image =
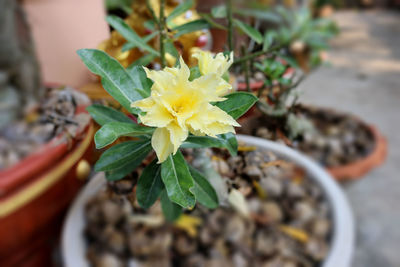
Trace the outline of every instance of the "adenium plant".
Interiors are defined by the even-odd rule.
[[[102,126],[95,135],[96,148],[103,148],[111,144],[122,136],[130,136],[136,139],[117,144],[106,150],[95,165],[95,171],[104,171],[108,180],[113,181],[123,178],[134,170],[154,151],[157,157],[153,162],[146,166],[139,178],[136,193],[139,204],[144,208],[148,208],[161,196],[162,207],[166,214],[171,214],[171,209],[194,208],[196,201],[207,207],[216,208],[219,202],[217,195],[207,178],[187,163],[180,150],[184,148],[195,148],[216,147],[228,149],[231,154],[236,154],[237,146],[234,127],[240,125],[235,121],[258,100],[253,94],[242,92],[231,92],[232,87],[223,77],[233,60],[233,54],[225,56],[221,53],[214,56],[209,52],[200,51],[195,55],[199,64],[190,70],[181,57],[178,66],[173,68],[166,67],[162,70],[152,70],[139,66],[126,70],[115,60],[102,51],[93,49],[81,49],[78,54],[89,69],[100,77],[104,88],[112,96],[140,123],[137,123],[121,112],[109,107],[97,105],[90,106],[88,110],[96,122]]]

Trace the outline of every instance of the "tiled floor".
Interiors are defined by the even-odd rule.
[[[357,244],[353,267],[400,267],[400,12],[384,11],[371,11],[365,12],[347,11],[337,13],[334,17],[341,29],[341,34],[333,43],[333,48],[329,55],[331,66],[324,67],[311,74],[301,86],[303,102],[318,105],[332,107],[358,115],[366,121],[377,126],[387,138],[389,143],[389,153],[386,163],[381,167],[373,171],[362,179],[344,186],[355,214],[357,229]]]

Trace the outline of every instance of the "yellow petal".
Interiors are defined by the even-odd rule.
[[[229,58],[225,57],[223,53],[218,53],[214,58],[213,55],[209,51],[205,51],[199,50],[199,51],[193,54],[193,57],[197,58],[200,72],[204,75],[208,74],[213,73],[217,74],[220,77],[227,71],[232,64],[233,62],[233,53],[231,53]]]
[[[176,79],[174,75],[171,72],[167,71],[160,71],[150,70],[145,67],[144,68],[144,69],[147,75],[147,77],[151,79],[154,83],[151,89],[153,95],[154,92],[161,94],[166,91],[173,91],[176,85]]]
[[[131,102],[131,107],[134,107],[139,108],[143,111],[147,111],[151,109],[155,104],[154,100],[150,97],[147,98],[133,102],[132,104]]]
[[[188,135],[188,130],[181,127],[178,123],[174,122],[172,122],[167,126],[168,132],[169,130],[170,141],[173,145],[173,153],[175,154],[179,148],[181,144],[185,141]]]
[[[154,132],[152,137],[152,141],[151,141],[153,149],[155,150],[158,159],[158,163],[160,163],[164,162],[173,151],[173,146],[170,140],[170,138],[169,131],[165,128],[157,128]]]
[[[143,115],[139,115],[140,119],[142,123],[148,126],[155,127],[164,127],[168,125],[174,118],[171,114],[164,106],[157,104],[155,104],[150,109],[144,110],[147,113]]]
[[[210,74],[204,75],[194,80],[193,79],[192,85],[195,90],[197,90],[203,93],[203,98],[209,102],[216,102],[225,100],[226,99],[219,97],[222,95],[221,92],[227,92],[231,87],[230,83],[222,84],[221,80],[216,74],[212,73]],[[228,86],[225,85],[227,84]]]

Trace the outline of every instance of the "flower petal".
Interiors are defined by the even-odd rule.
[[[219,97],[222,95],[232,88],[232,86],[228,83],[218,77],[215,73],[211,73],[211,74],[204,75],[192,81],[192,87],[196,89],[194,90],[200,91],[203,95],[204,100],[208,101],[209,102],[216,102],[225,100],[226,99]]]
[[[188,135],[188,131],[187,129],[183,129],[179,124],[175,122],[171,122],[167,127],[170,136],[170,140],[173,145],[173,153],[175,154],[179,148],[181,144],[185,141]]]
[[[150,97],[147,98],[133,102],[132,104],[131,102],[131,107],[141,108],[140,109],[145,112],[151,109],[155,104],[154,100]]]
[[[145,110],[147,113],[143,115],[139,114],[140,119],[142,123],[148,126],[155,127],[164,127],[168,125],[174,118],[170,112],[163,106],[157,103],[150,108],[152,109]]]
[[[153,134],[151,144],[152,142],[152,146],[156,153],[158,159],[158,163],[161,163],[166,160],[169,155],[173,152],[173,146],[170,140],[170,136],[169,131],[165,128],[157,128],[154,132]]]

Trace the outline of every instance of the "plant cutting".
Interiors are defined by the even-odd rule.
[[[56,240],[63,212],[82,184],[79,178],[84,179],[90,170],[88,161],[91,156],[92,132],[90,115],[84,109],[90,103],[87,97],[71,88],[57,85],[44,85],[40,78],[39,68],[25,14],[17,1],[1,1],[0,21],[2,29],[0,36],[1,40],[8,40],[0,43],[0,118],[0,233],[2,237],[0,244],[0,260],[4,266],[46,266],[50,265],[53,248],[50,244]]]

